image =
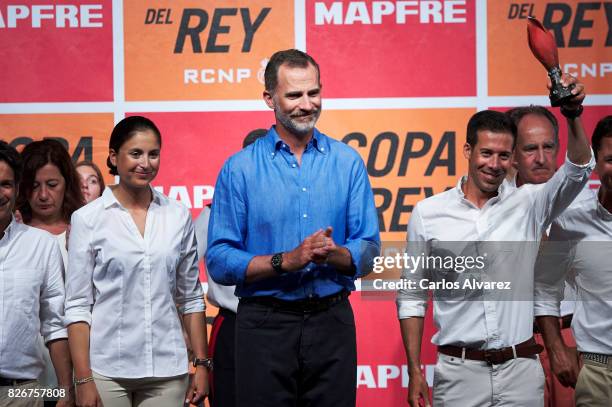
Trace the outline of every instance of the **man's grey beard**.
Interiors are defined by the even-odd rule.
[[[311,132],[314,128],[317,121],[320,115],[321,110],[319,109],[313,112],[312,118],[309,122],[305,123],[301,123],[287,115],[284,114],[275,107],[275,115],[278,121],[291,133],[300,136],[304,136]]]

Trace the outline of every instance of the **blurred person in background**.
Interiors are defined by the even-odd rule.
[[[90,161],[80,161],[75,166],[80,178],[81,186],[81,190],[86,203],[88,203],[96,199],[101,196],[105,188],[105,183],[101,172],[98,166],[94,163]]]

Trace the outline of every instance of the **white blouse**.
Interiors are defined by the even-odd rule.
[[[111,189],[107,187],[101,197],[75,212],[72,216],[66,284],[66,325],[81,321],[90,324],[90,361],[92,370],[104,376],[119,378],[170,377],[188,373],[187,353],[178,314],[203,312],[205,308],[198,276],[197,249],[193,225],[188,208],[152,189],[153,199],[148,209],[144,237],[140,233],[130,214],[116,199]]]

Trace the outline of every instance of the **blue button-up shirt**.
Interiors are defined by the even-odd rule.
[[[360,156],[350,147],[326,136],[315,129],[311,140],[303,153],[300,165],[294,155],[272,127],[264,137],[229,158],[224,165],[217,180],[208,232],[207,266],[209,273],[216,282],[226,285],[236,285],[236,296],[243,297],[266,295],[288,300],[331,295],[343,290],[355,290],[354,279],[370,272],[373,259],[380,251],[379,227],[373,196],[366,169]],[[256,256],[291,251],[310,235],[329,226],[333,227],[333,238],[337,245],[346,247],[350,252],[356,272],[354,276],[343,275],[330,266],[311,263],[301,270],[249,283],[245,281],[248,264]]]

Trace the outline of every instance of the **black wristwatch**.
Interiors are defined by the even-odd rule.
[[[204,366],[205,367],[209,370],[213,370],[213,362],[211,358],[206,358],[202,359],[194,358],[192,363],[194,367],[200,366]]]
[[[286,270],[283,270],[282,267],[283,257],[283,253],[281,252],[282,253],[277,253],[273,255],[271,259],[271,263],[272,267],[276,273],[280,275],[286,273]]]

